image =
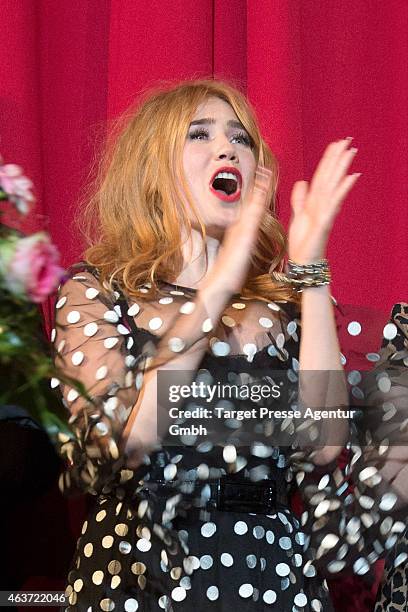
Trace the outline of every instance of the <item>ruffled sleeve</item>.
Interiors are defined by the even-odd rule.
[[[345,470],[336,467],[331,471],[314,467],[306,461],[297,464],[297,480],[305,501],[305,511],[302,517],[302,522],[308,535],[307,544],[311,564],[330,576],[350,567],[356,574],[365,574],[376,560],[386,554],[394,545],[406,527],[405,523],[408,515],[408,493],[406,487],[408,469],[408,304],[396,304],[393,309],[390,321],[385,326],[383,332],[384,340],[375,367],[371,372],[353,371],[349,381],[352,385],[351,401],[356,411],[352,426],[351,441],[348,448],[349,462]]]
[[[62,486],[66,492],[77,489],[94,494],[105,493],[122,485],[121,479],[127,478],[134,464],[125,453],[124,430],[127,425],[132,426],[132,433],[139,434],[143,445],[147,436],[146,429],[154,419],[154,435],[158,434],[158,450],[185,445],[182,434],[167,438],[169,405],[169,386],[176,382],[180,385],[211,379],[212,387],[232,382],[234,388],[255,394],[260,382],[270,386],[274,383],[264,374],[272,367],[283,368],[281,378],[285,376],[289,353],[296,354],[298,341],[294,313],[286,313],[276,304],[236,301],[230,307],[215,331],[210,317],[212,304],[207,304],[200,296],[167,287],[165,297],[155,300],[138,300],[138,304],[126,301],[120,293],[102,285],[95,270],[83,266],[76,268],[60,289],[56,309],[56,321],[54,333],[55,361],[61,372],[61,383],[54,378],[53,386],[60,384],[65,404],[70,413],[71,435],[60,434],[61,453],[68,466],[62,477]],[[262,423],[249,419],[236,421],[235,427],[231,428],[231,417],[222,417],[206,422],[213,452],[208,451],[208,463],[227,471],[240,469],[246,460],[229,461],[215,445],[227,446],[231,444],[245,448],[253,441],[262,441],[266,444],[290,445],[293,435],[282,419],[278,420],[271,434],[270,419],[265,417]],[[146,405],[138,401],[140,393],[146,389],[147,372],[162,369],[154,412],[144,409]],[[145,456],[127,484],[129,488],[149,474],[155,461]],[[257,407],[262,398],[251,401],[244,395],[232,403],[224,402],[221,406],[243,409]],[[177,478],[190,477],[189,452],[184,460],[178,463]],[[241,317],[245,315],[249,321],[249,333],[241,336]],[[259,469],[260,478],[268,473],[269,462],[265,461],[265,472]],[[272,396],[267,404],[274,408],[276,403]],[[176,472],[172,463],[167,471],[171,474]],[[234,338],[231,329],[239,331]],[[297,360],[291,359],[295,369]],[[230,370],[237,367],[239,374]]]
[[[53,334],[55,353],[55,363],[63,375],[64,382],[61,386],[64,402],[71,414],[70,422],[72,437],[60,433],[60,451],[69,468],[62,476],[63,489],[69,490],[74,486],[91,493],[97,493],[125,463],[126,458],[120,449],[121,437],[125,423],[137,399],[146,360],[154,350],[152,343],[141,340],[140,345],[136,346],[129,327],[126,302],[120,303],[119,295],[102,286],[97,277],[87,269],[79,269],[61,286],[56,305],[55,330]],[[50,384],[55,387],[60,381],[54,378]]]

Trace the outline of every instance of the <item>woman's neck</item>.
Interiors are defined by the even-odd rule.
[[[201,284],[212,267],[216,258],[221,244],[219,239],[211,236],[207,235],[204,244],[201,232],[193,228],[191,231],[191,236],[184,241],[182,248],[184,266],[182,271],[174,281],[174,283],[184,287],[199,288]]]

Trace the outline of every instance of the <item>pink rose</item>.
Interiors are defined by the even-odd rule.
[[[20,166],[13,164],[7,164],[3,165],[0,165],[0,187],[7,195],[9,200],[14,203],[17,209],[23,214],[27,214],[30,208],[30,204],[34,201],[34,197],[31,191],[33,185],[31,181],[22,174],[22,169]]]
[[[59,265],[59,255],[56,247],[51,243],[49,237],[44,233],[40,232],[16,241],[14,251],[9,260],[5,276],[6,285],[11,292],[19,295],[23,295],[33,302],[38,303],[42,302],[58,285],[64,271]]]

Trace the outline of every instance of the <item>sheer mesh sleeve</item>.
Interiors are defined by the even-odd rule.
[[[118,450],[124,424],[137,398],[146,359],[152,352],[152,343],[136,347],[116,296],[104,288],[93,274],[85,270],[76,273],[61,287],[56,305],[56,325],[54,334],[55,362],[63,374],[65,384],[61,384],[65,404],[71,413],[70,423],[74,438],[60,435],[61,451],[70,468],[63,476],[65,488],[70,488],[72,479],[75,483],[93,494],[124,462],[123,454]],[[78,381],[86,395],[73,382],[72,386],[66,383],[68,378]],[[59,382],[54,379],[51,385],[56,386]]]
[[[120,293],[103,286],[98,279],[96,270],[76,265],[74,274],[61,286],[56,305],[56,322],[53,337],[55,348],[55,362],[61,373],[64,403],[71,413],[70,423],[73,435],[60,434],[61,453],[70,468],[62,476],[64,489],[69,490],[74,485],[91,493],[97,493],[108,486],[128,460],[125,451],[124,429],[130,414],[140,416],[135,408],[146,371],[161,367],[188,351],[203,350],[208,341],[206,333],[212,329],[205,304],[198,299],[181,308],[179,312],[169,310],[169,315],[164,319],[156,316],[154,304],[148,303],[143,306],[128,303]],[[136,327],[135,320],[141,312],[146,319],[141,327]],[[160,326],[161,337],[151,333]],[[164,413],[159,423],[167,423]],[[60,384],[58,379],[53,379],[52,386]],[[144,475],[142,467],[136,474]]]
[[[128,468],[129,462],[124,450],[123,435],[126,424],[137,428],[142,438],[147,436],[142,411],[133,410],[137,403],[146,372],[168,366],[168,381],[189,384],[199,370],[198,377],[209,374],[207,368],[223,377],[228,371],[228,381],[246,388],[258,382],[257,371],[265,372],[265,367],[286,367],[292,343],[294,354],[297,350],[297,324],[276,305],[237,301],[230,305],[215,334],[210,316],[212,305],[204,304],[198,294],[184,293],[169,286],[163,298],[128,304],[120,294],[102,286],[95,271],[81,267],[61,286],[56,307],[56,328],[54,332],[56,363],[61,371],[64,382],[61,386],[65,404],[71,413],[72,437],[60,434],[61,452],[69,467],[63,476],[63,489],[68,490],[74,485],[94,494],[117,484],[121,468]],[[213,420],[217,428],[208,432],[214,441],[226,446],[231,437],[245,447],[248,434],[245,421],[239,421],[240,431],[231,428],[226,417],[225,426],[222,419]],[[154,407],[158,433],[166,435],[169,401]],[[226,349],[239,353],[231,358],[218,355]],[[66,382],[69,378],[80,382],[86,398],[76,385]],[[181,437],[173,436],[171,445],[183,444]],[[249,433],[251,441],[262,436],[251,429]],[[237,408],[245,407],[248,400],[234,401]],[[146,475],[142,465],[137,471],[139,479]],[[249,325],[241,325],[241,319],[246,312]],[[278,421],[275,433],[282,443]],[[186,353],[194,359],[190,360],[179,361]],[[231,372],[232,362],[242,374]],[[197,365],[209,346],[208,356]],[[193,357],[198,350],[198,361]]]
[[[365,574],[373,563],[391,549],[404,529],[408,511],[408,493],[405,485],[408,473],[408,305],[400,304],[394,307],[391,319],[384,329],[384,340],[379,359],[374,370],[368,373],[353,371],[353,402],[356,409],[349,449],[349,463],[344,472],[337,467],[332,472],[322,469],[318,470],[306,462],[301,465],[296,477],[307,506],[302,519],[305,530],[309,535],[307,544],[314,566],[331,575],[350,567],[356,574]]]

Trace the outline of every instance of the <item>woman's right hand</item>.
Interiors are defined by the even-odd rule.
[[[302,181],[296,182],[292,191],[291,200],[293,214],[288,233],[288,250],[289,258],[299,264],[309,264],[326,257],[326,247],[336,217],[341,209],[342,204],[360,176],[359,173],[347,174],[357,152],[356,147],[349,148],[352,139],[347,138],[328,145],[318,165],[310,182]]]
[[[272,171],[259,165],[255,173],[254,185],[251,193],[243,204],[239,219],[226,230],[220,250],[215,262],[202,285],[200,292],[219,295],[223,295],[227,299],[232,295],[241,291],[247,275],[253,250],[257,240],[260,223],[268,204],[268,196],[271,191]]]

